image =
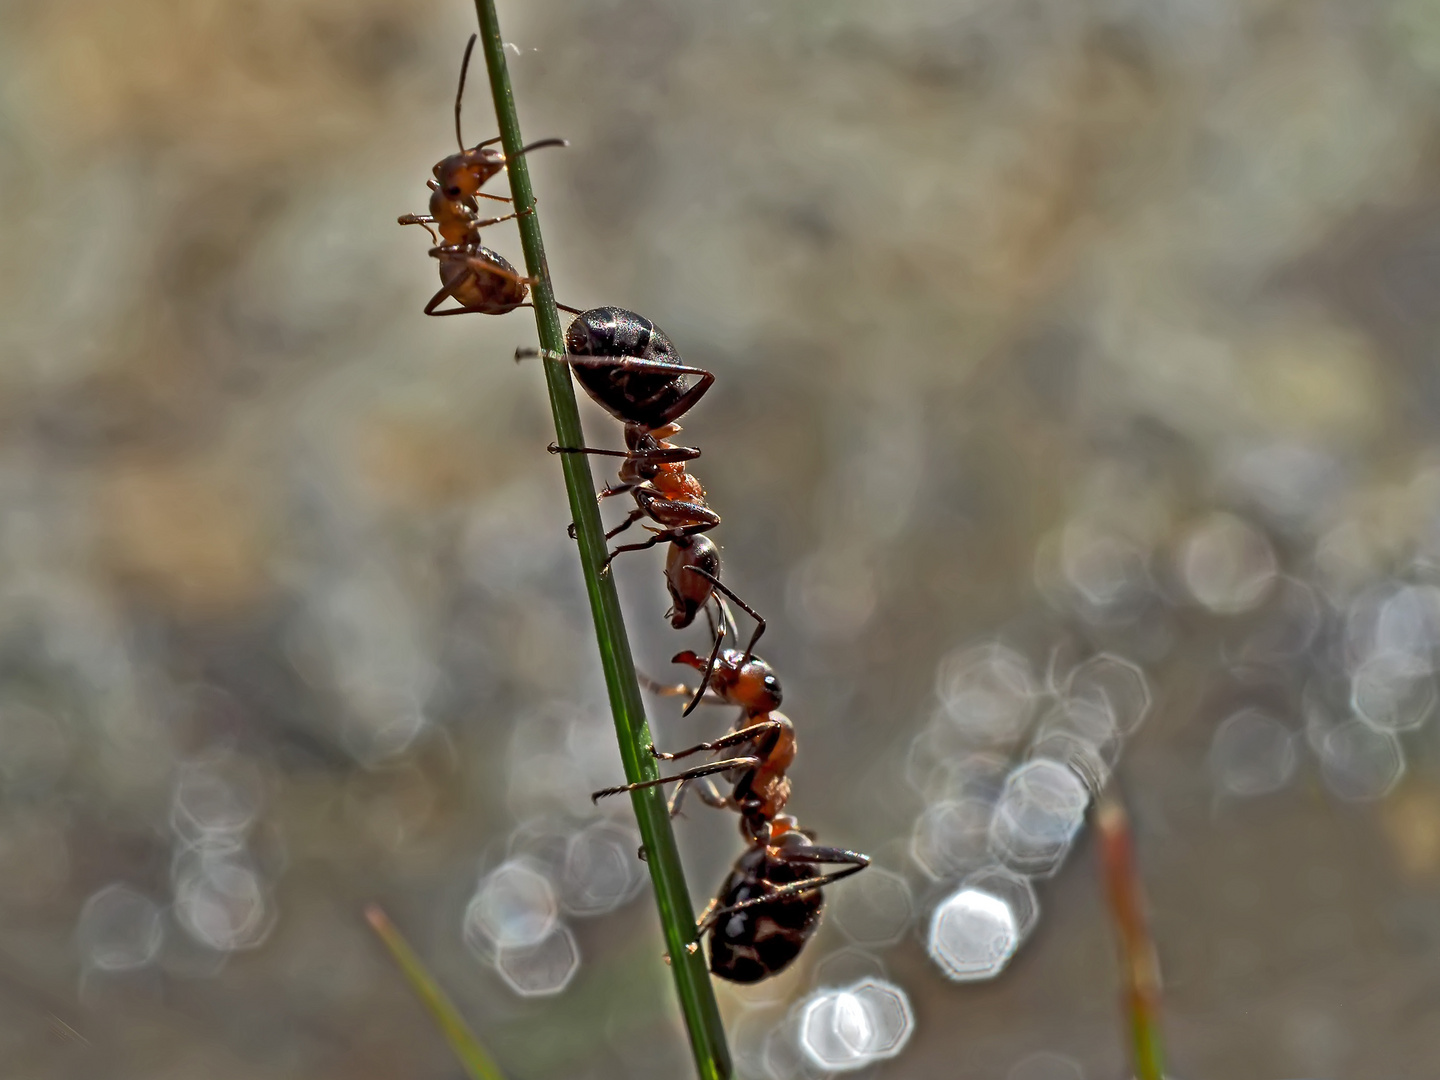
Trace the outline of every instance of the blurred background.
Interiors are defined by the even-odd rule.
[[[869,1075],[1058,1080],[1128,1077],[1116,966],[1085,807],[1106,784],[1130,805],[1166,983],[1172,1072],[1194,1078],[1433,1077],[1440,1049],[1440,746],[1435,717],[1440,634],[1439,5],[1432,0],[729,0],[595,0],[501,6],[524,132],[572,141],[531,159],[559,299],[643,311],[719,381],[684,424],[721,525],[727,580],[771,621],[762,652],[779,670],[800,743],[791,809],[826,842],[869,851],[876,867],[831,889],[827,922],[795,968],[757,987],[719,987],[741,1076],[785,1080],[854,1067]],[[367,900],[385,905],[515,1079],[682,1077],[691,1070],[627,803],[591,807],[588,792],[621,779],[538,369],[509,359],[535,338],[531,314],[432,320],[420,311],[439,283],[427,236],[394,220],[425,207],[431,164],[453,150],[451,99],[472,10],[434,0],[11,1],[0,12],[0,433],[0,1054],[13,1077],[448,1079],[460,1068],[360,917]],[[659,553],[616,567],[638,665],[656,677],[706,634],[669,629]],[[734,819],[694,803],[678,830],[698,908],[741,849]],[[650,714],[661,745],[686,746],[729,722],[658,698]],[[495,132],[481,78],[467,100],[467,139]],[[615,422],[583,401],[590,442],[620,446]],[[512,225],[485,238],[518,264]]]

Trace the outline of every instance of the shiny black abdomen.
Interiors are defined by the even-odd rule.
[[[585,311],[573,321],[566,332],[566,349],[571,355],[604,358],[633,357],[665,365],[681,366],[682,362],[671,341],[654,323],[639,314],[616,307],[603,307]],[[571,363],[576,376],[589,394],[608,411],[622,421],[657,427],[666,421],[653,422],[683,395],[685,388],[683,376],[648,372],[639,373],[601,364]]]
[[[741,983],[757,982],[784,969],[795,959],[819,926],[824,895],[817,889],[751,907],[721,918],[710,930],[710,970],[717,976]],[[773,859],[765,872],[770,882],[762,882],[754,867],[747,867],[744,858],[726,881],[719,899],[721,907],[732,905],[773,890],[775,886],[804,878],[809,872],[809,867],[779,867]]]

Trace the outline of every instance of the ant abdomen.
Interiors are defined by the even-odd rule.
[[[672,602],[669,616],[673,629],[683,629],[691,625],[697,614],[713,593],[713,587],[709,578],[718,578],[720,574],[720,557],[716,545],[707,536],[695,535],[672,543],[666,559],[665,575],[666,583]],[[689,572],[690,566],[705,571],[705,575]]]

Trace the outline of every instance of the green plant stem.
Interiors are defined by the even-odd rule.
[[[701,1080],[726,1080],[732,1072],[724,1031],[702,951],[694,947],[695,920],[662,790],[657,787],[632,792],[632,800],[644,846],[673,976]],[[630,783],[657,778],[656,762],[646,749],[651,739],[613,578],[600,574],[607,548],[586,456],[566,453],[560,459],[578,541],[579,553],[625,774]],[[518,153],[523,145],[493,0],[476,0],[480,32],[503,147],[509,163],[508,173],[528,274],[534,280],[532,295],[540,344],[547,354],[562,354],[564,342],[549,274],[526,159]],[[560,447],[585,446],[569,366],[546,356],[542,361]]]
[[[1164,1080],[1163,1061],[1161,980],[1157,956],[1148,926],[1143,886],[1138,872],[1129,820],[1121,802],[1108,796],[1097,805],[1096,818],[1102,874],[1117,935],[1126,1009],[1128,1014],[1133,1062],[1136,1080]]]
[[[500,1070],[430,973],[382,909],[372,903],[365,910],[367,921],[390,953],[432,1017],[472,1080],[504,1080]]]

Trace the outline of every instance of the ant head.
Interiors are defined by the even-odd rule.
[[[711,582],[704,574],[688,572],[687,567],[698,567],[713,576],[719,576],[720,562],[718,550],[713,542],[703,535],[691,537],[689,544],[671,543],[665,569],[666,584],[672,600],[670,616],[673,629],[682,629],[690,625],[714,591]]]
[[[726,659],[732,661],[723,668],[718,668],[711,680],[718,690],[754,716],[777,710],[782,702],[782,691],[779,679],[774,670],[766,661],[754,656],[747,662],[737,663],[742,655],[730,650]]]
[[[505,160],[502,150],[482,144],[472,149],[450,155],[434,165],[433,172],[442,192],[448,199],[457,200],[474,197],[486,182],[504,168]]]

